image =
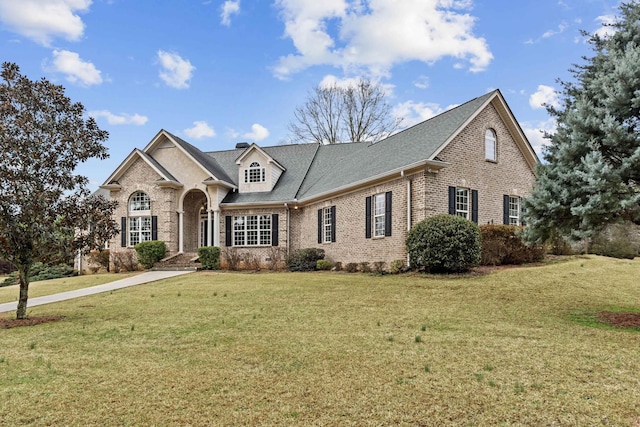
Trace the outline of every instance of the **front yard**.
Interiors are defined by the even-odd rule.
[[[545,266],[508,269],[477,277],[453,278],[412,275],[374,277],[360,274],[324,273],[201,273],[31,309],[30,316],[61,315],[66,318],[54,323],[0,331],[0,425],[581,425],[640,425],[640,333],[632,331],[597,328],[575,321],[578,315],[614,308],[640,309],[640,258],[630,262],[590,256]]]

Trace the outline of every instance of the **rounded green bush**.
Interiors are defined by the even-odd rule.
[[[149,269],[157,262],[164,258],[166,253],[166,244],[162,241],[146,241],[136,244],[134,247],[137,255],[138,261],[144,268]]]
[[[480,259],[481,243],[479,227],[472,222],[464,218],[452,215],[443,214],[431,217],[418,223],[409,231],[406,244],[409,255],[411,267],[417,269],[424,269],[434,272],[463,272],[478,264]]]

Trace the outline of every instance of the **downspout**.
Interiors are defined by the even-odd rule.
[[[289,247],[290,245],[290,210],[287,203],[285,201],[284,206],[285,207],[287,214],[287,219],[286,217],[287,225],[287,233],[286,248],[286,252],[288,258],[290,251]]]
[[[409,232],[411,228],[412,224],[411,217],[412,212],[411,205],[411,180],[407,179],[405,175],[405,171],[403,169],[401,172],[401,177],[405,178],[407,185],[407,198],[406,196],[407,204],[407,232]],[[406,263],[407,261],[407,268],[410,264],[410,258],[408,250],[407,255]]]

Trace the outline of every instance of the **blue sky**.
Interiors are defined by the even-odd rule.
[[[554,89],[559,89],[556,79],[570,79],[569,67],[592,53],[579,30],[604,32],[618,11],[618,0],[355,0],[147,0],[0,0],[0,49],[2,61],[15,62],[31,80],[43,77],[65,86],[68,97],[83,103],[87,110],[110,135],[107,145],[111,157],[105,161],[90,161],[78,170],[89,177],[94,191],[134,148],[143,148],[162,127],[206,151],[234,148],[236,142],[247,141],[266,146],[289,142],[288,126],[296,106],[303,104],[312,87],[332,82],[341,84],[358,77],[374,79],[384,85],[395,114],[404,118],[403,126],[409,126],[499,87],[537,152],[543,143],[539,130],[553,130],[554,125],[540,104],[556,102]]]

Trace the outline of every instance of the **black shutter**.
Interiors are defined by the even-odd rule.
[[[471,191],[472,201],[472,209],[471,216],[472,222],[478,224],[478,192],[477,190],[473,190]]]
[[[277,214],[272,214],[271,216],[272,238],[272,246],[278,246],[279,244],[279,215]]]
[[[158,232],[157,228],[158,224],[158,220],[157,216],[152,216],[151,219],[151,240],[155,240],[154,241],[158,240]]]
[[[455,215],[456,211],[456,205],[455,207],[456,197],[456,187],[450,186],[449,185],[448,191],[449,195],[448,196],[448,213],[452,215]]]
[[[392,192],[390,191],[385,193],[385,236],[392,236]]]
[[[318,212],[318,219],[317,224],[318,228],[317,233],[317,241],[319,244],[323,241],[322,237],[323,231],[322,233],[323,220],[322,216],[323,210],[324,209],[319,209]]]
[[[336,207],[335,205],[331,207],[331,242],[336,242]]]
[[[126,247],[127,245],[127,226],[126,228],[127,222],[127,218],[125,217],[121,217],[121,231],[120,229],[121,237],[121,247]]]
[[[371,196],[367,196],[365,200],[365,237],[367,238],[371,238],[372,226],[372,200]]]
[[[232,245],[232,216],[225,216],[225,246],[227,247],[231,247]]]
[[[503,224],[505,225],[509,225],[509,195],[503,195]]]

